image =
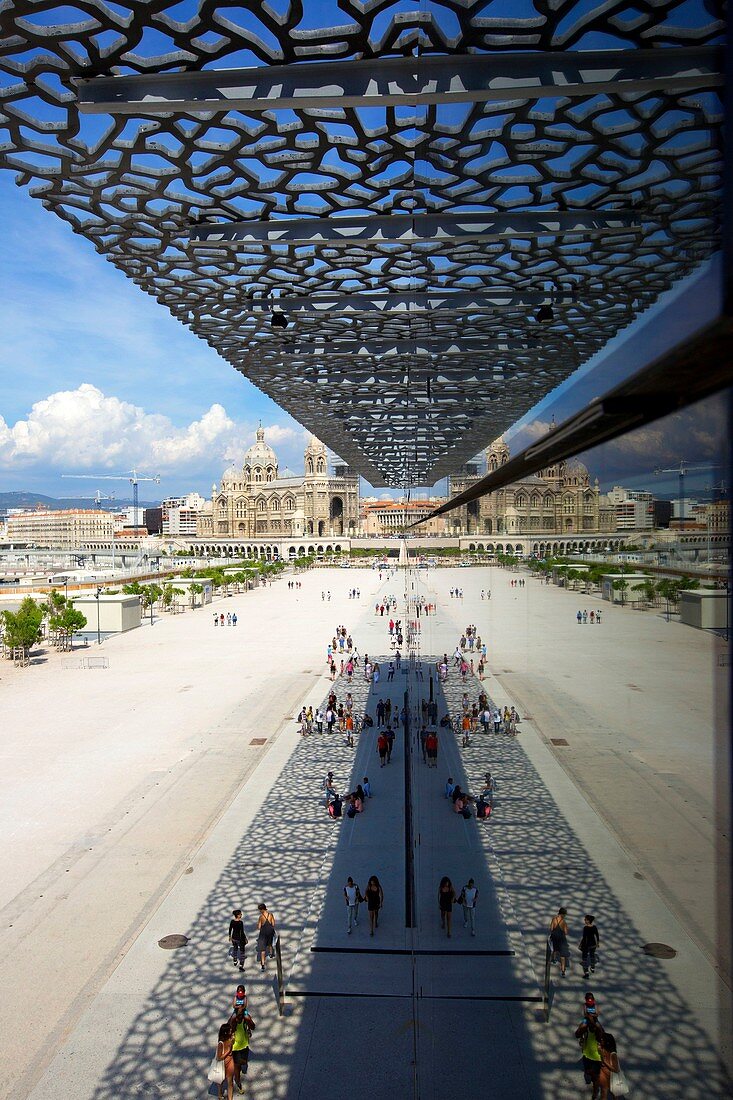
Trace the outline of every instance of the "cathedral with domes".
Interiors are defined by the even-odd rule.
[[[488,494],[454,512],[455,522],[467,534],[514,535],[587,535],[614,531],[616,524],[615,506],[607,495],[600,492],[598,480],[592,482],[587,467],[577,460],[560,462],[503,488]],[[467,464],[462,470],[449,478],[449,496],[454,496],[468,488],[484,474],[477,464]],[[510,456],[506,441],[501,437],[491,444],[486,452],[487,471],[491,473],[507,462]]]
[[[336,465],[329,474],[326,446],[312,436],[304,453],[304,475],[299,476],[287,469],[280,472],[276,454],[266,441],[264,428],[258,427],[255,442],[246,452],[241,470],[231,466],[225,470],[219,485],[212,486],[212,502],[198,515],[197,532],[200,537],[253,539],[268,538],[347,536],[357,533],[360,511],[358,475],[344,464]]]

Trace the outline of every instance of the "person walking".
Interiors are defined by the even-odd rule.
[[[387,756],[386,763],[390,763],[394,746],[395,736],[395,730],[390,726],[388,726],[385,732],[387,740]]]
[[[559,960],[561,969],[561,976],[565,976],[569,964],[568,927],[565,919],[567,912],[566,908],[561,907],[551,921],[549,932],[549,942],[552,952],[551,962],[555,963]]]
[[[453,905],[456,900],[455,891],[449,877],[445,876],[440,881],[438,893],[438,901],[441,920],[441,928],[447,930],[447,938],[451,938],[451,929]]]
[[[228,1100],[233,1100],[233,1082],[235,1071],[234,1061],[232,1052],[233,1038],[233,1029],[229,1020],[219,1028],[216,1053],[209,1069],[208,1080],[213,1083],[217,1084],[217,1092],[219,1100],[223,1100],[225,1085],[227,1090]]]
[[[257,948],[257,953],[260,960],[261,970],[265,972],[266,966],[265,959],[268,954],[270,958],[274,958],[275,918],[264,903],[260,903],[258,907],[259,915],[257,926],[258,931]]]
[[[587,913],[584,917],[584,925],[579,946],[581,953],[584,979],[589,979],[591,973],[595,973],[596,959],[596,953],[600,939],[598,929],[595,924],[595,917]]]
[[[379,734],[377,741],[377,749],[380,761],[380,767],[385,767],[389,745],[388,740],[384,732]]]
[[[583,1020],[576,1030],[574,1035],[579,1042],[581,1047],[583,1067],[586,1084],[592,1084],[592,1100],[598,1100],[600,1091],[601,1055],[601,1048],[603,1029],[595,1014],[591,1015],[586,1013]]]
[[[463,886],[460,897],[460,901],[463,907],[464,923],[464,929],[470,925],[471,931],[471,936],[475,936],[475,918],[477,898],[479,893],[473,878],[469,878],[468,882]]]
[[[599,1082],[600,1100],[607,1100],[610,1095],[617,1097],[629,1094],[629,1088],[619,1062],[615,1037],[608,1030],[603,1029],[600,1042],[601,1064],[599,1075]]]
[[[352,930],[352,926],[358,925],[358,916],[359,904],[363,899],[358,884],[356,884],[351,876],[349,876],[343,891],[347,908],[347,916],[348,920],[347,929],[347,934],[351,934]]]
[[[373,875],[369,879],[364,895],[369,915],[370,927],[370,936],[374,935],[375,930],[378,926],[379,922],[379,915],[384,902],[384,897],[382,888],[377,876]]]
[[[229,941],[231,945],[230,952],[232,958],[235,966],[238,965],[240,970],[244,969],[247,939],[244,929],[241,909],[235,909],[232,914],[229,927]]]
[[[232,1029],[232,1053],[234,1064],[233,1083],[241,1095],[244,1091],[241,1079],[242,1074],[247,1075],[250,1049],[250,1039],[255,1024],[246,1009],[243,1005],[237,1007],[229,1022]]]
[[[427,734],[425,741],[425,753],[427,757],[427,763],[428,767],[437,768],[438,740],[437,735],[434,730],[430,730]]]

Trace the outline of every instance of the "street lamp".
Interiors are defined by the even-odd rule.
[[[101,586],[97,586],[96,589],[97,613],[97,631],[98,645],[101,645],[100,613],[100,597],[102,590]]]

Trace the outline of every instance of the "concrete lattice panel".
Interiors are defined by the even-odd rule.
[[[428,484],[449,472],[526,412],[719,246],[722,105],[716,72],[723,24],[722,5],[659,0],[633,4],[564,0],[508,5],[455,0],[403,12],[404,3],[203,3],[129,2],[108,7],[99,0],[81,0],[71,8],[18,0],[1,11],[0,165],[161,304],[375,484]],[[192,73],[207,69],[289,65],[296,85],[305,63],[332,61],[343,89],[318,106],[278,108],[275,97],[251,110],[222,107],[204,114],[146,112],[144,103],[125,115],[79,112],[80,81],[110,75]],[[521,86],[471,103],[437,95],[438,102],[398,105],[343,106],[358,61],[368,61],[377,86],[388,70],[430,65],[443,56],[440,73],[467,70],[466,54],[485,57],[487,73],[512,65],[511,52],[525,51],[515,68],[530,75]],[[370,239],[369,218],[387,215],[525,215],[565,213],[626,218],[613,232],[511,232],[474,238]],[[368,226],[358,241],[252,242],[189,239],[197,224],[335,217],[363,218]],[[635,79],[569,87],[569,72],[601,50],[615,50],[635,68]],[[269,324],[279,298],[291,308],[286,329]],[[553,299],[552,321],[538,322],[536,302]],[[331,308],[309,309],[307,303],[329,293],[340,297]],[[446,298],[440,308],[419,298],[427,292]],[[456,291],[476,299],[454,309]],[[368,300],[382,292],[392,295],[380,308]]]

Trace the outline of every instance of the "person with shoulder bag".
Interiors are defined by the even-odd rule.
[[[235,1068],[232,1050],[234,1038],[231,1022],[227,1021],[219,1029],[216,1053],[210,1065],[207,1077],[210,1082],[217,1085],[217,1092],[219,1100],[223,1100],[225,1083],[227,1086],[228,1100],[233,1100],[233,1080],[235,1072]]]
[[[629,1085],[620,1065],[615,1038],[610,1032],[603,1030],[600,1043],[601,1065],[599,1076],[600,1100],[607,1100],[611,1096],[615,1098],[628,1095],[630,1091]]]

